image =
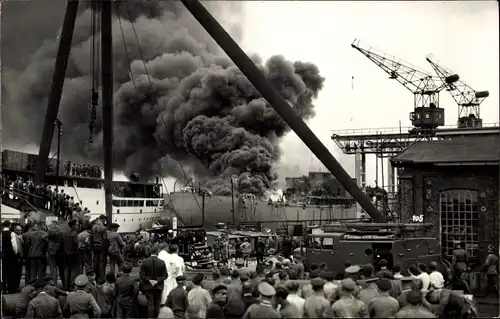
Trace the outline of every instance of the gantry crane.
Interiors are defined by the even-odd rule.
[[[480,105],[489,95],[489,91],[476,91],[471,87],[460,79],[459,75],[454,73],[437,61],[435,57],[431,53],[425,58],[444,83],[447,91],[449,91],[452,97],[456,102],[458,106],[458,128],[473,127],[482,127],[482,121],[480,117]]]
[[[439,92],[445,88],[446,86],[440,79],[420,70],[415,67],[392,56],[390,57],[384,53],[378,53],[370,46],[363,47],[357,39],[350,45],[367,57],[389,75],[389,79],[395,79],[414,94],[414,110],[410,114],[410,119],[414,127],[418,130],[433,130],[439,126],[444,125],[444,109],[439,108]]]

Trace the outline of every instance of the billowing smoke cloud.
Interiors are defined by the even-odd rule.
[[[143,179],[157,174],[179,176],[184,173],[178,161],[190,172],[209,177],[207,185],[217,193],[230,193],[230,176],[238,176],[238,191],[260,194],[277,178],[272,166],[279,158],[279,140],[290,130],[286,124],[268,104],[180,3],[172,1],[135,1],[118,3],[113,29],[115,86],[114,151],[116,168],[126,173],[138,172]],[[102,161],[102,136],[99,106],[95,126],[95,142],[88,144],[89,134],[88,124],[91,86],[90,58],[91,52],[90,11],[84,8],[78,18],[59,116],[63,124],[62,157],[98,163]],[[4,107],[4,128],[8,144],[39,143],[57,46],[56,38],[47,41],[34,55],[25,70],[15,74],[9,71],[6,88],[8,100]],[[324,82],[315,64],[287,61],[283,56],[274,56],[264,63],[257,57],[253,58],[266,76],[303,119],[314,117],[314,101]],[[241,2],[206,2],[207,8],[221,21],[229,21],[224,17],[243,17]],[[237,39],[241,33],[239,27],[225,24]]]

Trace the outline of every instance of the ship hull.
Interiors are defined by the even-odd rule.
[[[271,203],[257,199],[244,199],[234,198],[235,214],[235,221],[245,220],[260,221],[264,223],[264,227],[272,228],[276,228],[277,224],[284,221],[302,223],[307,222],[311,224],[329,220],[340,219],[354,219],[360,217],[355,204],[348,208],[343,205],[325,206],[292,204],[280,203],[275,202]],[[187,225],[202,225],[207,228],[213,228],[218,223],[224,222],[231,223],[233,219],[232,206],[232,198],[229,196],[219,196],[215,195],[203,197],[195,193],[185,192],[170,193],[166,199],[169,204],[168,208],[173,210],[181,223]],[[204,207],[204,223],[203,220],[202,207]]]

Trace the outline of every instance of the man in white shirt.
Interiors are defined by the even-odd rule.
[[[186,274],[186,270],[185,265],[183,258],[178,255],[178,245],[170,245],[170,255],[166,264],[168,276],[165,282],[164,291],[162,296],[168,296],[171,290],[177,287],[177,283],[176,279],[178,276],[182,276]]]
[[[429,265],[429,272],[430,270],[429,279],[429,284],[435,287],[443,287],[445,282],[444,278],[441,272],[437,271],[437,263],[432,261]]]
[[[162,260],[165,264],[167,268],[167,272],[168,276],[166,281],[165,279],[165,283],[168,283],[167,282],[170,275],[168,272],[168,267],[170,260],[171,254],[167,251],[168,247],[168,245],[164,243],[163,243],[159,245],[159,249],[160,251],[158,255],[158,258]],[[167,284],[166,284],[164,286],[164,287],[160,304],[162,305],[165,304],[166,300],[168,296],[168,293],[166,293],[167,289],[166,288]]]
[[[301,297],[298,295],[299,285],[297,282],[291,281],[286,282],[286,287],[288,291],[287,301],[296,306],[300,313],[302,318],[304,315],[304,311],[305,299]]]

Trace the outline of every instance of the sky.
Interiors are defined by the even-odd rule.
[[[478,91],[487,90],[491,93],[482,105],[481,114],[484,123],[499,122],[499,62],[498,5],[496,1],[419,1],[405,2],[353,1],[349,2],[331,1],[251,1],[245,3],[245,16],[241,19],[243,34],[240,44],[247,53],[257,53],[265,59],[276,54],[283,54],[287,59],[309,61],[316,64],[325,78],[325,85],[316,102],[316,117],[308,122],[312,129],[350,174],[354,175],[354,157],[343,154],[330,138],[332,130],[392,127],[409,126],[409,115],[413,107],[413,95],[401,85],[388,77],[382,70],[350,46],[355,38],[430,72],[431,68],[425,60],[426,55],[430,53]],[[39,47],[44,37],[53,36],[61,24],[65,6],[47,10],[57,2],[39,0],[31,4],[29,11],[20,5],[10,6],[11,13],[17,10],[29,24],[15,22],[2,24],[2,45],[12,50],[2,52],[4,65],[23,65],[26,56],[18,52],[32,52]],[[289,133],[282,143],[283,151],[281,173],[295,175],[305,174],[310,170],[325,170],[294,133]],[[446,109],[446,123],[450,125],[457,123],[457,106],[447,91],[440,94],[440,106]],[[375,158],[368,157],[367,182],[372,185],[375,178]],[[30,31],[39,29],[38,34]],[[228,21],[220,21],[223,26]]]
[[[265,57],[281,52],[289,59],[310,61],[316,64],[327,81],[316,102],[317,116],[308,123],[312,129],[353,177],[354,171],[354,156],[342,155],[340,150],[330,138],[332,130],[393,127],[410,126],[409,115],[413,108],[413,95],[400,84],[391,79],[375,64],[350,46],[356,38],[367,44],[404,60],[430,73],[432,69],[424,58],[430,53],[477,91],[488,90],[491,95],[482,103],[481,115],[484,123],[499,122],[499,32],[498,3],[494,1],[421,1],[404,2],[354,1],[350,2],[324,1],[313,2],[305,1],[256,1],[246,3],[245,31],[242,45],[246,51],[254,51]],[[311,169],[322,169],[322,165],[311,154],[295,134],[290,133],[283,143],[287,161],[300,163],[301,172]],[[447,91],[440,94],[440,106],[445,108],[445,120],[447,125],[455,125],[458,116],[457,106]],[[375,178],[375,158],[367,157],[367,183],[373,185]],[[352,77],[354,77],[354,90],[352,86]]]

